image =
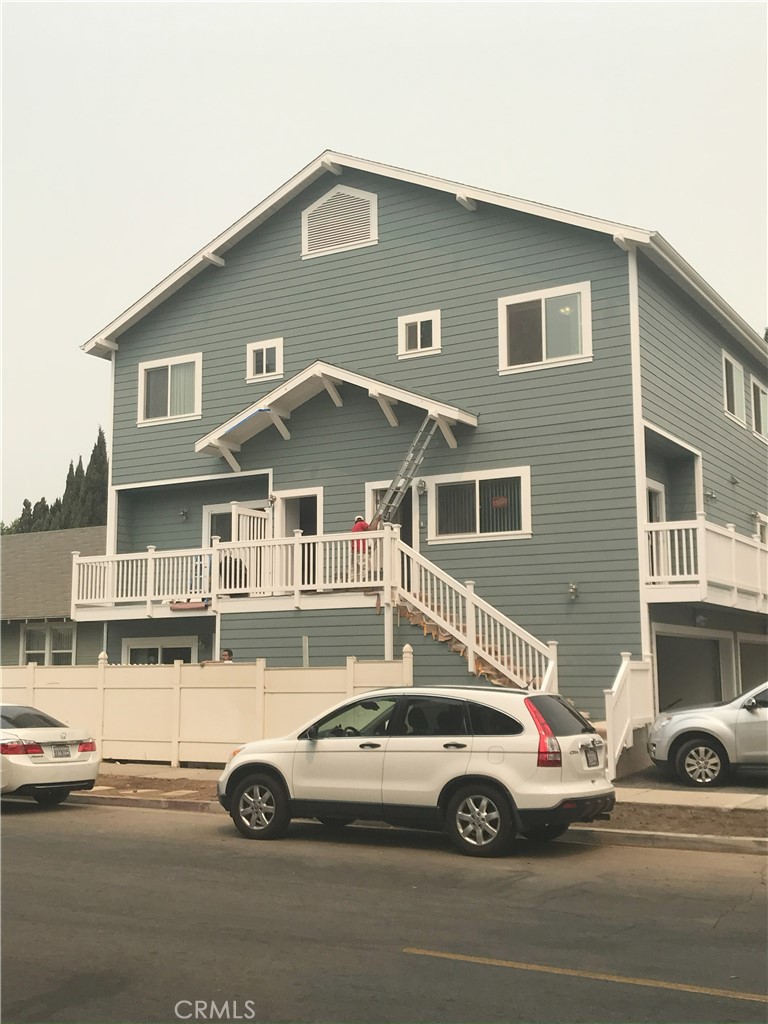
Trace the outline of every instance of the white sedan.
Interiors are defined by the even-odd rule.
[[[81,729],[69,727],[52,717],[32,707],[15,705],[0,705],[0,794],[4,796],[31,796],[42,806],[53,806],[65,800],[73,790],[92,790],[99,771],[101,759],[94,739]]]

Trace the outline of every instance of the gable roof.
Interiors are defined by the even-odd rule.
[[[345,369],[320,361],[316,361],[199,440],[195,445],[195,451],[222,455],[236,472],[240,470],[233,453],[238,452],[243,443],[273,425],[286,440],[290,440],[290,432],[284,421],[290,417],[291,412],[325,390],[335,406],[342,407],[343,401],[337,385],[348,384],[367,390],[369,397],[377,402],[387,422],[394,427],[399,426],[394,406],[401,402],[422,409],[429,418],[436,421],[450,447],[458,447],[451,428],[458,423],[473,427],[477,427],[478,417],[459,408]]]
[[[98,526],[57,531],[4,535],[0,539],[0,551],[2,559],[2,570],[0,600],[0,615],[3,620],[68,618],[71,612],[72,552],[77,550],[83,555],[100,555],[106,552],[106,526]]]
[[[87,353],[109,359],[117,346],[117,338],[209,265],[225,266],[224,253],[323,175],[340,176],[345,167],[453,194],[458,202],[472,210],[479,202],[611,235],[621,247],[636,246],[735,336],[760,356],[766,354],[762,339],[659,233],[611,221],[596,218],[380,163],[326,150],[283,185],[191,257],[81,347]]]

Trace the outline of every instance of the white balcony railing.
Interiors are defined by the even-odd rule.
[[[652,601],[675,601],[700,600],[760,611],[768,610],[768,546],[755,539],[737,533],[734,526],[721,527],[708,522],[701,513],[696,520],[650,524],[646,526],[646,578],[648,599]]]

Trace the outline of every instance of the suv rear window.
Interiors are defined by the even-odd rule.
[[[0,724],[5,728],[27,729],[32,728],[49,728],[66,727],[63,723],[33,708],[20,706],[3,706],[0,710]]]
[[[544,718],[555,736],[571,736],[583,733],[595,733],[594,727],[567,702],[558,696],[552,695],[534,695],[526,699],[534,705]]]
[[[523,732],[523,727],[520,723],[497,709],[469,702],[468,706],[469,710],[472,733],[477,736],[502,735],[516,735]]]

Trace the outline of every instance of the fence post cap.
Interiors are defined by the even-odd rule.
[[[108,663],[108,655],[106,651],[101,651],[98,656],[98,662],[99,666],[106,666]]]

